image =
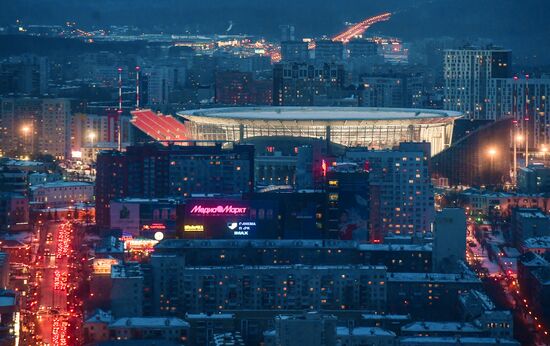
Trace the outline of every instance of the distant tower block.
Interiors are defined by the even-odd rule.
[[[136,66],[135,68],[136,72],[136,110],[139,110],[140,106],[140,66]]]
[[[117,130],[117,145],[118,151],[122,151],[122,126],[121,124],[122,120],[121,118],[123,110],[122,109],[122,69],[120,66],[118,69],[118,88],[119,102],[118,109]]]

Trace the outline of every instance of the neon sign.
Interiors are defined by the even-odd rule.
[[[248,236],[250,231],[254,231],[256,228],[256,222],[254,221],[243,221],[239,222],[229,222],[227,225],[228,229],[232,231],[234,236]]]
[[[205,216],[214,215],[242,215],[246,214],[248,207],[235,207],[232,205],[220,205],[213,207],[204,207],[201,205],[196,205],[190,210],[190,214],[201,215]]]
[[[165,225],[161,223],[153,223],[149,225],[143,225],[142,229],[145,230],[166,230],[166,225]]]
[[[184,232],[203,232],[204,230],[204,226],[202,225],[184,225]]]
[[[98,259],[94,259],[93,264],[93,270],[95,274],[110,274],[111,272],[111,267],[112,265],[116,265],[120,262],[116,259],[110,258],[100,258]]]
[[[137,251],[151,252],[154,250],[154,246],[159,242],[156,240],[149,239],[143,238],[132,238],[134,239],[129,239],[125,241],[125,247],[126,251],[134,252]]]

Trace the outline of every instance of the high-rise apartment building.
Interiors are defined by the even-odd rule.
[[[538,148],[546,144],[550,143],[550,111],[549,107],[550,89],[550,76],[541,78],[494,78],[490,80],[488,102],[487,107],[487,119],[496,120],[507,117],[514,117],[517,123],[518,131],[525,132],[528,128],[529,132],[529,142],[530,148]]]
[[[416,108],[422,107],[423,85],[423,79],[421,75],[402,75],[394,74],[392,75],[368,76],[363,76],[361,79],[362,84],[359,92],[360,106],[371,107]]]
[[[466,247],[466,219],[465,210],[461,208],[446,208],[441,211],[437,212],[435,216],[434,227],[434,238],[432,262],[434,272],[441,272],[452,271],[457,265],[457,261],[465,261]]]
[[[171,256],[153,255],[151,259],[153,270],[153,305],[156,313],[169,313],[177,314],[202,312],[211,313],[221,310],[242,309],[254,310],[273,309],[304,310],[319,309],[335,310],[352,309],[363,309],[380,312],[384,310],[386,303],[386,266],[334,266],[328,265],[320,266],[298,265],[224,266],[207,266],[193,267],[183,265],[182,258]]]
[[[271,105],[272,101],[272,90],[273,84],[271,80],[256,80],[253,76],[253,72],[226,71],[216,72],[216,92],[215,99],[216,103],[224,105]]]
[[[315,51],[315,60],[322,62],[341,62],[344,57],[344,48],[343,43],[339,41],[325,40],[320,40],[316,42]]]
[[[110,223],[110,204],[113,199],[126,197],[128,189],[128,175],[127,158],[124,153],[117,151],[105,151],[98,154],[96,168],[97,172],[96,177],[95,191],[96,205],[96,222],[99,227],[109,227]]]
[[[309,60],[309,56],[308,43],[303,41],[285,41],[281,43],[281,58],[283,62],[305,62]]]
[[[429,169],[430,143],[401,143],[398,150],[357,151],[351,150],[346,155],[348,160],[359,162],[368,162],[369,169],[370,207],[370,237],[372,241],[382,241],[387,237],[392,235],[403,236],[411,236],[417,239],[423,238],[425,234],[431,231],[431,227],[434,217],[434,196]]]
[[[48,86],[50,74],[50,69],[49,62],[47,57],[40,57],[32,55],[23,55],[21,56],[11,57],[6,61],[0,64],[0,93],[12,93],[29,95],[34,96],[38,96],[43,95],[48,92]]]
[[[460,49],[445,50],[444,59],[444,78],[445,82],[444,97],[444,105],[445,109],[459,111],[463,112],[468,119],[487,119],[488,115],[489,91],[492,78],[506,78],[510,77],[511,71],[511,51],[505,49],[490,47],[483,48],[468,47]]]
[[[70,158],[70,133],[71,103],[69,99],[42,99],[42,109],[41,120],[38,126],[38,151],[42,154],[48,154],[53,156],[57,159]]]
[[[51,155],[58,159],[68,158],[70,154],[70,127],[72,111],[71,100],[62,98],[48,98],[42,99],[26,98],[3,98],[1,102],[1,109],[0,113],[1,125],[0,139],[2,151],[10,155],[31,155],[37,153]]]
[[[330,99],[331,98],[338,98],[344,84],[344,70],[343,65],[332,63],[282,63],[275,65],[273,72],[274,83],[273,94],[273,105],[280,106],[312,106],[317,104],[316,100],[320,98]]]
[[[254,183],[254,147],[249,145],[236,145],[228,149],[223,148],[219,145],[205,146],[165,146],[157,144],[139,146],[129,146],[125,152],[100,152],[97,158],[96,201],[97,223],[106,228],[110,223],[109,210],[111,201],[116,198],[131,197],[154,198],[177,197],[186,197],[196,193],[223,194],[235,194],[252,191]]]
[[[35,98],[2,98],[0,112],[0,149],[5,156],[26,155],[33,155],[37,150],[37,137],[42,111],[42,100]]]

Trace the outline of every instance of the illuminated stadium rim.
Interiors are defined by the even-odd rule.
[[[459,112],[435,110],[415,109],[352,107],[236,107],[234,108],[217,108],[183,111],[176,113],[183,118],[186,129],[191,139],[202,140],[239,141],[256,137],[299,137],[323,139],[348,147],[368,147],[374,149],[390,149],[402,142],[431,142],[431,155],[435,155],[451,145],[454,121],[463,115]]]
[[[321,122],[329,124],[334,122],[389,121],[411,121],[415,123],[423,123],[423,120],[432,120],[425,123],[437,123],[436,119],[444,123],[455,120],[462,117],[462,113],[453,111],[407,108],[382,108],[360,107],[267,107],[232,107],[189,110],[177,112],[178,115],[189,120],[205,123],[210,123],[209,118],[214,124],[223,121],[237,123],[245,121],[275,121],[308,122]]]

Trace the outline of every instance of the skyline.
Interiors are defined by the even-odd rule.
[[[550,5],[540,1],[452,0],[313,0],[268,2],[247,0],[135,0],[25,0],[8,2],[0,14],[0,344],[4,346],[289,346],[550,346],[550,54],[550,30],[545,17]]]
[[[0,25],[12,24],[18,18],[29,24],[61,24],[67,21],[74,21],[87,28],[111,25],[133,25],[156,32],[163,30],[176,33],[186,32],[197,33],[223,33],[232,24],[232,33],[247,33],[272,38],[278,35],[280,25],[295,25],[297,34],[304,37],[313,36],[331,35],[344,29],[346,22],[355,22],[369,16],[388,11],[394,13],[391,21],[379,24],[372,31],[383,35],[398,36],[413,42],[429,38],[453,37],[466,43],[481,39],[487,40],[502,46],[507,46],[519,52],[527,52],[520,60],[526,64],[547,65],[550,60],[544,52],[544,47],[550,47],[550,30],[545,23],[544,13],[550,10],[550,4],[540,0],[514,1],[486,0],[482,2],[470,0],[459,1],[437,0],[409,1],[405,0],[381,1],[346,1],[342,2],[306,0],[297,2],[287,0],[269,3],[246,0],[220,1],[213,0],[200,2],[167,0],[153,2],[145,1],[99,1],[83,4],[81,0],[65,1],[50,0],[44,1],[27,0],[8,3],[0,18]]]

